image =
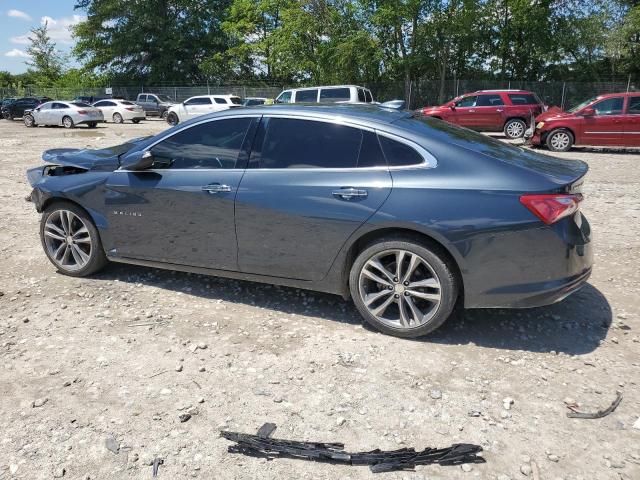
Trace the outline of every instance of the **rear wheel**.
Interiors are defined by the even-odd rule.
[[[35,120],[33,116],[29,114],[28,114],[24,116],[23,121],[26,127],[35,127],[37,126],[35,122]]]
[[[62,119],[62,123],[65,128],[70,129],[74,128],[76,126],[75,125],[71,117],[67,116],[66,116]]]
[[[173,126],[178,124],[179,123],[179,119],[176,113],[172,112],[169,112],[166,118],[167,122],[168,123]]]
[[[68,202],[60,202],[50,205],[43,213],[40,228],[41,241],[47,256],[60,272],[67,275],[80,277],[92,274],[104,267],[107,262],[98,232],[91,219],[85,211],[76,205]]]
[[[3,117],[5,120],[9,120],[12,121],[13,119],[13,117],[11,113],[7,111],[3,113]]]
[[[161,119],[167,121],[167,117],[169,112],[165,110],[161,115]]]
[[[526,123],[521,119],[511,119],[506,122],[504,129],[504,133],[507,138],[512,139],[517,139],[523,137],[526,130]]]
[[[565,152],[569,150],[572,146],[574,142],[574,138],[572,134],[568,130],[562,129],[558,129],[549,133],[546,140],[546,144],[549,150],[559,152]]]
[[[114,113],[112,118],[113,118],[114,123],[118,124],[122,124],[123,123],[123,119],[122,115],[116,112],[117,113]]]
[[[131,121],[135,124],[139,124],[140,123],[140,119],[134,119]]]
[[[349,285],[352,299],[365,321],[382,332],[400,337],[411,338],[425,335],[435,330],[447,320],[453,311],[458,296],[458,286],[452,270],[443,256],[438,250],[407,240],[398,238],[380,241],[370,246],[358,255],[350,271]]]
[[[92,122],[88,123],[88,128],[96,128],[97,126],[97,122]]]

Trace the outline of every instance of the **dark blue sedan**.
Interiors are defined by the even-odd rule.
[[[440,326],[456,307],[534,307],[559,301],[580,287],[591,274],[592,258],[589,224],[580,211],[581,189],[587,166],[579,161],[561,160],[509,145],[438,120],[413,118],[409,113],[368,106],[281,106],[238,109],[202,116],[153,136],[102,150],[57,149],[44,152],[45,165],[27,172],[33,191],[30,198],[42,214],[40,233],[45,253],[61,273],[74,276],[91,275],[112,261],[272,283],[350,296],[366,321],[381,331],[403,337],[423,336]]]

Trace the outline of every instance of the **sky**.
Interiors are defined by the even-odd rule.
[[[27,68],[24,62],[28,59],[26,52],[29,43],[28,38],[31,29],[48,22],[49,35],[62,53],[68,54],[73,45],[73,41],[71,37],[71,26],[85,19],[84,12],[73,10],[75,0],[0,0],[0,71],[5,70],[15,74],[25,72]],[[71,65],[75,64],[72,60]]]

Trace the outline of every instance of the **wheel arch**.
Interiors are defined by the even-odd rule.
[[[527,125],[528,127],[528,120],[521,115],[522,114],[519,114],[506,118],[502,126],[503,130],[506,127],[507,123],[513,120],[520,120],[524,122],[526,127]]]
[[[459,259],[457,259],[455,254],[441,241],[437,239],[435,235],[411,228],[403,226],[385,227],[366,232],[354,239],[348,247],[346,254],[342,275],[343,289],[348,292],[349,275],[352,265],[359,254],[370,245],[381,240],[392,238],[400,238],[418,243],[433,250],[442,257],[451,268],[458,283],[458,289],[459,301],[464,301],[464,279]]]
[[[85,206],[73,199],[63,196],[56,195],[47,197],[43,202],[38,210],[39,213],[41,213],[51,206],[57,203],[69,203],[83,210],[91,219],[100,234],[103,229],[107,228],[106,218],[98,212]]]

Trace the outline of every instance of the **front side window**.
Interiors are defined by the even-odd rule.
[[[628,110],[628,114],[639,115],[640,115],[640,96],[631,96],[633,97],[629,97]]]
[[[380,143],[388,164],[390,166],[403,166],[418,165],[424,163],[424,159],[415,149],[404,143],[389,138],[385,136],[379,135]]]
[[[142,102],[147,102],[148,100],[148,96],[146,95],[140,95],[139,97],[139,101]]]
[[[261,127],[263,140],[260,152],[255,152],[259,159],[259,168],[283,169],[292,168],[355,168],[358,164],[358,159],[363,136],[361,130],[357,128],[325,122],[282,118],[267,118],[265,127]]]
[[[52,108],[52,103],[48,102],[38,107],[42,110],[47,110]]]
[[[102,101],[95,104],[96,107],[112,107],[117,105],[113,102],[109,101]]]
[[[365,103],[366,101],[366,97],[364,89],[360,88],[358,88],[358,101],[361,102]]]
[[[234,169],[236,164],[244,139],[252,118],[245,117],[207,122],[187,128],[164,140],[150,149],[154,159],[153,168],[188,169]]]
[[[298,102],[317,102],[318,89],[313,89],[311,90],[305,90],[297,91],[295,101]]]
[[[621,114],[623,110],[623,97],[613,97],[599,102],[593,105],[592,107],[595,111],[597,115],[612,115]]]
[[[371,92],[369,90],[365,90],[365,94],[366,100],[367,103],[371,103],[373,102],[373,98]]]
[[[210,104],[212,103],[210,98],[204,97],[195,97],[185,101],[185,105],[188,106],[197,105]]]
[[[476,104],[477,96],[467,96],[455,102],[455,106],[458,107],[472,107],[476,106]]]
[[[290,91],[285,91],[280,94],[276,100],[276,103],[291,103],[291,98],[292,92]]]
[[[496,94],[489,95],[479,95],[475,106],[499,106],[504,105],[504,103],[501,96]]]
[[[327,102],[350,101],[350,88],[331,88],[329,89],[320,89],[320,102]]]

